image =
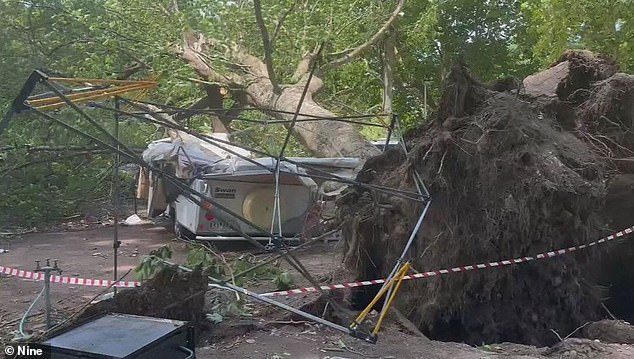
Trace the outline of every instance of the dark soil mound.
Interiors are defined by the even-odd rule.
[[[193,324],[202,324],[205,302],[204,297],[208,288],[207,277],[202,275],[200,271],[188,272],[183,272],[171,267],[166,267],[157,273],[154,277],[143,283],[141,287],[122,290],[112,299],[99,302],[87,308],[81,317],[86,318],[105,313],[119,313],[148,316],[185,321],[189,321]]]
[[[497,92],[475,80],[464,66],[453,67],[434,121],[412,132],[407,138],[409,154],[394,150],[367,161],[358,180],[414,191],[413,169],[418,169],[433,198],[429,213],[410,254],[415,270],[424,271],[525,256],[584,243],[631,225],[632,216],[607,210],[606,203],[631,209],[634,197],[627,177],[629,166],[618,165],[624,155],[634,150],[632,141],[623,131],[632,131],[633,77],[617,73],[612,62],[585,52],[568,52],[544,74],[525,81],[520,93]],[[613,270],[601,265],[610,261],[612,254],[605,248],[595,248],[575,254],[521,265],[411,281],[400,295],[398,307],[431,338],[476,344],[509,341],[538,345],[552,344],[558,338],[551,332],[569,333],[585,322],[603,318],[602,297],[611,293]],[[338,211],[344,227],[347,248],[346,263],[356,270],[360,279],[378,278],[389,274],[422,210],[422,204],[368,192],[357,187],[342,198]],[[622,268],[621,272],[634,273],[633,243],[623,242],[608,248],[629,260],[629,268]]]

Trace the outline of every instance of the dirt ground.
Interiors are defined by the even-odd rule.
[[[608,345],[587,340],[575,344],[574,349],[567,349],[564,342],[560,348],[543,349],[513,344],[489,345],[477,348],[463,344],[432,341],[426,338],[409,334],[395,322],[388,322],[379,335],[379,342],[375,346],[308,322],[294,322],[277,318],[273,323],[262,305],[256,305],[255,330],[220,333],[211,340],[204,340],[196,351],[198,358],[371,358],[453,358],[478,359],[493,358],[634,358],[634,346],[613,344]],[[27,270],[34,270],[35,260],[58,259],[64,275],[105,279],[112,278],[112,226],[67,232],[35,233],[9,239],[0,239],[0,249],[10,250],[0,254],[0,265]],[[174,240],[164,227],[148,226],[121,227],[120,237],[122,244],[119,254],[119,274],[124,273],[138,264],[143,254],[168,243],[174,250],[174,262],[183,262],[185,254],[185,244]],[[12,331],[16,330],[21,316],[42,288],[42,283],[0,276],[0,343],[5,343],[13,337]],[[345,271],[340,271],[340,248],[335,248],[335,243],[318,243],[313,248],[298,251],[297,255],[312,273],[321,280],[336,282],[346,278]],[[103,290],[99,288],[54,284],[51,289],[57,319],[70,314]],[[37,331],[44,328],[43,306],[38,303],[32,313],[36,314],[26,324],[27,329]],[[251,289],[262,292],[273,288],[271,282],[250,284]],[[311,300],[308,296],[293,299],[294,303]],[[294,275],[297,285],[303,285],[307,283]],[[132,271],[126,279],[136,279]],[[578,348],[587,348],[586,352]]]
[[[362,342],[349,336],[325,329],[316,329],[312,326],[305,325],[301,326],[286,326],[268,331],[252,331],[243,336],[199,348],[196,354],[201,358],[241,358],[254,359],[258,358],[343,359],[379,358],[388,359],[502,359],[580,358],[597,359],[606,358],[623,359],[634,357],[634,346],[629,345],[607,344],[599,343],[584,339],[568,339],[559,346],[552,348],[538,348],[522,345],[506,343],[475,348],[465,344],[434,341],[404,333],[397,326],[389,325],[383,329],[376,345]],[[569,342],[575,348],[568,348]]]

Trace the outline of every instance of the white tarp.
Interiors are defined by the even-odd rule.
[[[158,162],[163,161],[173,163],[176,168],[176,176],[180,178],[190,178],[203,174],[230,174],[235,172],[260,171],[264,169],[242,158],[243,157],[250,158],[271,169],[275,167],[276,162],[275,158],[261,158],[255,159],[251,152],[236,146],[223,143],[219,144],[221,148],[181,131],[171,131],[170,137],[152,142],[143,153],[144,160],[148,162]],[[285,161],[281,161],[281,171],[294,173],[301,172],[311,175],[322,176],[329,174],[353,180],[361,162],[358,158],[328,158],[292,157],[291,160],[300,166],[297,166]],[[225,141],[229,140],[228,135],[224,133],[216,133],[209,136]]]
[[[188,134],[180,131],[174,131],[169,138],[158,140],[149,144],[147,149],[143,153],[143,159],[148,162],[158,162],[162,161],[174,163],[176,170],[176,176],[180,178],[190,178],[202,172],[206,172],[207,169],[222,161],[239,157],[225,150],[226,149],[245,157],[252,158],[252,154],[242,148],[223,143],[219,143],[219,147]],[[213,133],[210,137],[219,139],[224,141],[228,141],[228,135],[224,133]]]

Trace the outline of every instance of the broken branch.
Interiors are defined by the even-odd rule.
[[[184,60],[188,62],[201,77],[211,82],[219,83],[231,86],[242,87],[242,79],[238,75],[231,73],[221,75],[213,69],[212,64],[205,60],[205,55],[204,55],[209,44],[206,38],[201,34],[190,32],[184,34],[184,42],[179,54]]]
[[[325,64],[320,70],[322,71],[339,67],[360,57],[373,46],[385,38],[390,27],[394,25],[400,16],[405,0],[399,0],[399,1],[395,9],[384,25],[369,39],[364,43],[355,48],[350,51],[346,51],[342,56]]]

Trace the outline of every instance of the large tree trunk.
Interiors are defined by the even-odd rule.
[[[357,125],[331,120],[322,120],[306,122],[296,122],[294,129],[295,134],[308,150],[317,155],[328,157],[336,157],[345,156],[366,159],[379,153],[376,147],[369,143],[361,134]],[[251,105],[266,109],[290,112],[295,112],[301,97],[306,82],[286,87],[283,87],[279,96],[274,94],[270,85],[266,83],[247,87],[250,99]],[[337,116],[314,101],[313,96],[321,86],[321,79],[313,77],[308,91],[301,106],[299,120],[318,117],[331,118]],[[290,120],[295,116],[288,114],[271,112],[271,115],[279,119]],[[256,91],[250,91],[252,87],[258,87]]]
[[[236,72],[225,74],[218,74],[206,60],[206,54],[213,50],[202,34],[187,34],[181,56],[182,58],[189,63],[202,78],[234,88],[239,88],[248,96],[244,96],[245,105],[250,105],[261,109],[277,119],[292,120],[307,81],[311,58],[307,57],[300,61],[295,77],[296,83],[289,85],[281,85],[278,93],[269,77],[266,64],[261,60],[245,52],[236,46],[231,49],[229,56],[238,66]],[[294,133],[307,149],[318,156],[333,157],[346,156],[366,159],[378,154],[379,150],[366,140],[360,133],[357,125],[333,120],[320,120],[308,122],[300,121],[295,124]],[[318,76],[313,76],[300,110],[299,120],[319,118],[332,118],[336,115],[324,108],[314,100],[314,96],[322,88],[323,82]],[[275,112],[282,111],[287,113]]]

